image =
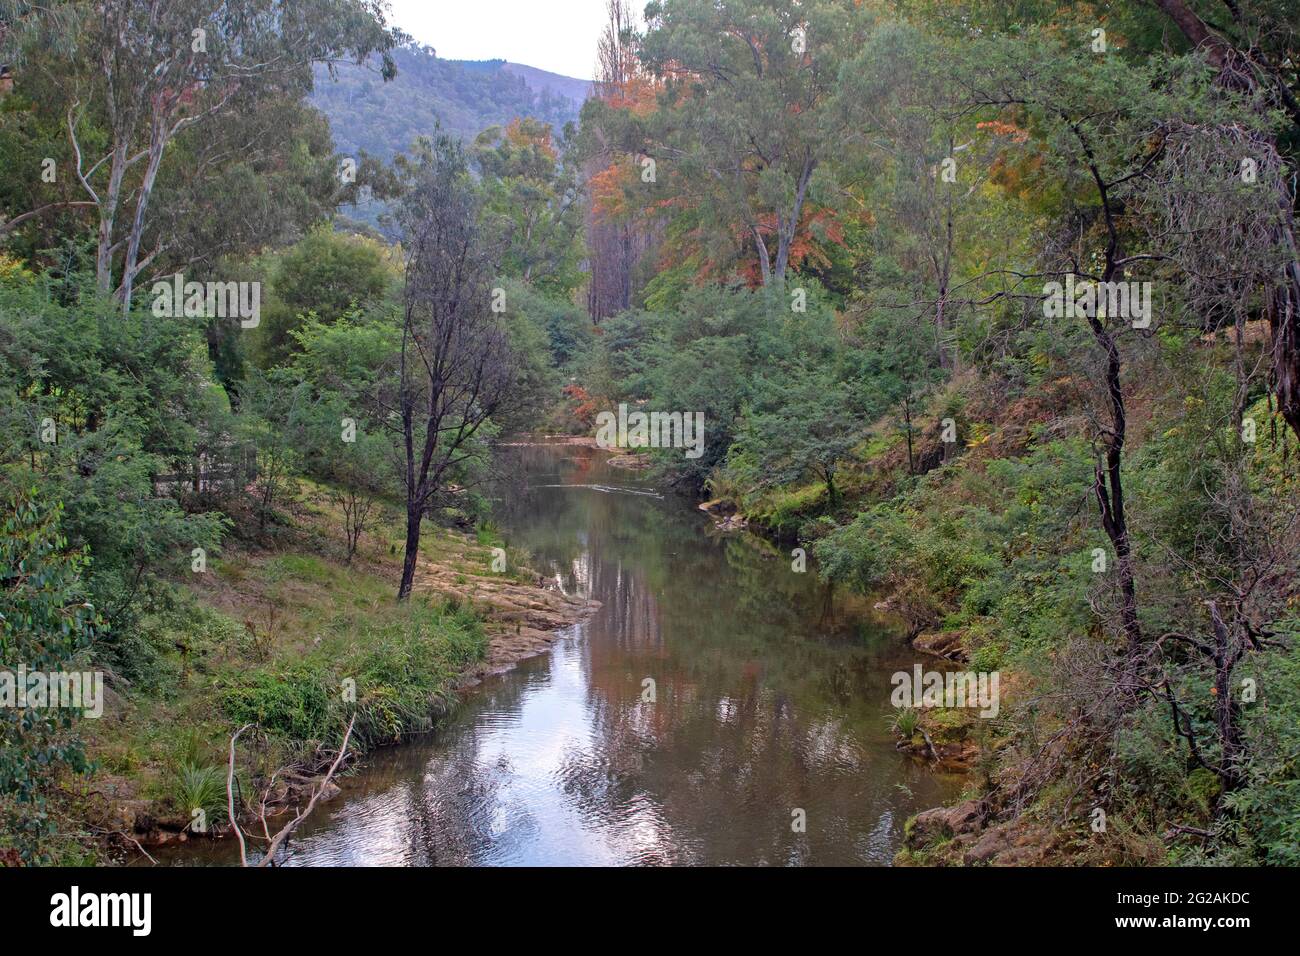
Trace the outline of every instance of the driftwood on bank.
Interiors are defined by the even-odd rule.
[[[325,775],[314,787],[308,803],[294,815],[293,819],[272,836],[270,832],[266,814],[266,794],[261,798],[259,815],[267,843],[267,847],[261,859],[254,865],[260,867],[273,865],[276,854],[313,810],[322,795],[329,787],[346,754],[350,738],[356,719],[354,714],[347,727],[338,752]],[[234,774],[236,743],[240,735],[254,725],[246,724],[230,738],[227,783],[227,808],[231,825],[239,844],[241,865],[245,867],[250,866],[247,856],[247,843],[236,816],[234,802]]]

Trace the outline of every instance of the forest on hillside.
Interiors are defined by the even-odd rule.
[[[364,151],[388,162],[422,136],[428,136],[436,129],[469,141],[492,125],[505,125],[515,118],[530,117],[551,125],[557,132],[576,119],[582,102],[546,89],[534,90],[521,75],[511,72],[502,61],[468,62],[440,59],[432,49],[409,42],[390,51],[397,73],[386,83],[376,62],[338,64],[332,69],[317,65],[310,103],[329,117],[336,147],[342,155],[356,156]]]
[[[902,753],[965,773],[960,800],[913,817],[897,850],[897,864],[1300,865],[1300,265],[1295,222],[1300,131],[1300,12],[1294,0],[650,0],[610,0],[594,93],[571,123],[569,100],[533,94],[519,77],[475,71],[408,44],[380,0],[0,0],[0,665],[103,675],[105,721],[65,708],[0,705],[0,864],[122,863],[145,835],[233,832],[271,864],[343,762],[437,723],[503,626],[464,583],[496,575],[516,589],[542,584],[493,517],[494,452],[518,436],[545,433],[617,447],[661,487],[776,545],[780,563],[874,602],[897,621],[911,647],[973,674],[1000,675],[1000,707],[899,705],[887,730]],[[663,432],[606,431],[626,411],[666,416]],[[348,223],[368,197],[384,202],[383,237]]]

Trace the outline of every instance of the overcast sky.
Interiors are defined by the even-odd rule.
[[[594,73],[597,41],[605,21],[605,0],[392,0],[392,22],[420,42],[434,47],[440,57],[448,59],[502,59],[588,80]]]

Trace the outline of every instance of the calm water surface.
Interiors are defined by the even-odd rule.
[[[566,591],[603,602],[594,617],[566,631],[550,651],[480,685],[437,731],[371,756],[337,799],[317,811],[294,839],[287,865],[888,864],[900,845],[904,819],[953,795],[961,780],[937,775],[897,753],[888,730],[890,675],[917,658],[862,600],[819,584],[814,571],[793,573],[789,556],[746,534],[721,534],[688,501],[658,491],[633,473],[607,467],[604,452],[568,446],[507,448],[506,473],[516,476],[501,490],[498,520],[512,545],[520,546]],[[197,863],[237,860],[230,840],[176,857]],[[806,833],[791,829],[796,808],[806,813]],[[643,701],[647,678],[654,681],[655,703]]]

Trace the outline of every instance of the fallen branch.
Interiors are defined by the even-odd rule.
[[[233,789],[235,757],[235,745],[238,737],[253,724],[246,724],[237,731],[231,738],[229,746],[229,757],[227,783],[228,815],[234,832],[239,842],[240,850],[241,865],[247,867],[246,844],[235,815]]]
[[[263,856],[255,865],[261,867],[272,865],[276,854],[313,810],[321,796],[330,785],[347,752],[348,745],[356,718],[354,713],[348,724],[339,750],[325,775],[314,788],[312,795],[306,806],[297,813],[294,818],[274,835],[270,836],[265,811],[266,804],[265,793],[262,798],[260,815],[264,832],[267,836],[268,845]],[[227,784],[228,811],[232,827],[239,842],[241,865],[248,868],[247,851],[244,836],[236,820],[233,793],[235,746],[238,737],[253,724],[247,724],[231,737]]]
[[[346,754],[350,737],[356,718],[354,714],[350,720],[338,753],[325,776],[314,792],[306,807],[295,816],[293,820],[279,831],[272,840],[258,866],[266,866],[270,864],[279,848],[290,837],[300,824],[312,811],[321,795],[330,784],[332,779]]]

